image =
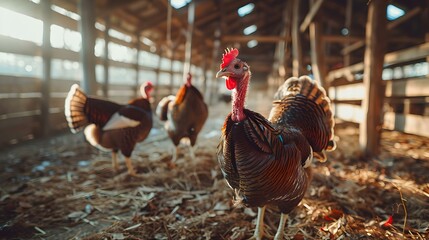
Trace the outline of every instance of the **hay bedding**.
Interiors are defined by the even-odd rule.
[[[124,163],[119,173],[112,172],[110,154],[99,152],[85,143],[82,135],[65,135],[25,145],[3,153],[1,161],[0,239],[231,239],[248,239],[253,233],[257,209],[236,208],[231,205],[232,194],[222,178],[215,155],[221,125],[228,108],[222,105],[211,110],[211,115],[200,137],[195,161],[190,161],[186,147],[182,147],[176,164],[170,164],[170,152],[172,145],[158,123],[147,140],[139,145],[133,155],[133,162],[141,177],[128,177]],[[383,150],[380,158],[370,160],[361,158],[357,147],[358,133],[356,126],[340,122],[336,128],[338,150],[329,154],[328,163],[314,163],[314,179],[305,199],[290,216],[285,236],[289,239],[429,239],[429,141],[425,138],[393,132],[384,132],[382,138]],[[275,234],[279,215],[269,210],[265,218],[267,233]]]

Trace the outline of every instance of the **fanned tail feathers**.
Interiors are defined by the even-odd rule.
[[[79,87],[77,84],[73,84],[65,100],[65,116],[69,126],[72,133],[76,133],[83,129],[88,123],[88,120],[86,116],[84,111],[87,98],[83,91]]]
[[[156,110],[156,114],[162,122],[167,120],[168,106],[170,102],[174,102],[176,98],[175,96],[171,95],[170,96],[164,97],[158,104]]]
[[[313,156],[322,161],[326,161],[326,156],[322,150],[331,151],[335,150],[336,146],[334,139],[334,127],[335,123],[330,104],[330,99],[327,97],[325,89],[319,85],[316,81],[311,80],[308,76],[301,76],[300,78],[292,77],[286,80],[276,93],[274,97],[274,104],[283,105],[279,108],[274,107],[270,115],[270,119],[280,111],[284,111],[281,118],[288,118],[280,120],[294,125],[301,129],[315,151]],[[321,118],[316,120],[313,118]]]

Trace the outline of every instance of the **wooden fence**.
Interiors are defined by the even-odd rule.
[[[391,130],[395,130],[418,135],[429,137],[429,77],[427,76],[408,77],[384,79],[385,86],[384,97],[384,123],[383,128]],[[334,103],[335,113],[336,117],[344,120],[358,123],[362,122],[363,114],[361,107],[361,103],[364,95],[364,86],[361,77],[364,67],[363,63],[359,63],[354,65],[329,72],[327,79],[330,83],[329,93]],[[406,49],[386,54],[384,62],[384,69],[395,69],[400,70],[407,66],[422,62],[426,62],[429,55],[429,42]],[[429,70],[425,69],[426,75]],[[429,67],[427,63],[426,68]]]

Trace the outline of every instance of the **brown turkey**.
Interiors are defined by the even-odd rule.
[[[141,86],[140,91],[143,97],[131,100],[127,105],[121,105],[110,101],[89,97],[81,90],[76,83],[72,86],[65,101],[65,115],[72,133],[77,133],[85,127],[84,134],[89,143],[101,150],[108,151],[112,151],[112,164],[114,169],[118,171],[117,152],[120,150],[125,157],[125,161],[129,174],[134,176],[136,173],[132,165],[130,157],[137,142],[143,141],[148,135],[152,127],[152,114],[149,100],[151,91],[153,90],[153,86],[151,82],[146,82]]]
[[[163,98],[159,103],[157,107],[156,112],[161,121],[165,121],[165,128],[174,145],[172,161],[174,162],[177,157],[177,148],[182,138],[188,138],[190,143],[190,153],[192,158],[195,158],[193,147],[195,145],[198,135],[202,128],[208,116],[208,109],[202,95],[197,88],[192,85],[192,76],[189,72],[186,82],[178,91],[175,96],[171,95]]]
[[[218,160],[223,174],[229,186],[234,190],[236,202],[243,204],[248,207],[258,207],[258,219],[253,238],[261,240],[264,234],[263,227],[263,219],[266,206],[273,207],[281,212],[281,217],[275,239],[283,239],[284,229],[288,214],[300,203],[311,181],[311,162],[313,157],[325,160],[324,150],[330,151],[335,149],[334,134],[333,130],[334,122],[329,100],[323,88],[306,76],[287,79],[277,91],[268,120],[258,113],[244,108],[245,99],[251,74],[248,64],[236,57],[240,54],[237,49],[227,50],[223,56],[220,70],[215,77],[226,77],[226,87],[232,91],[232,112],[227,116],[222,129],[221,141],[218,147]]]

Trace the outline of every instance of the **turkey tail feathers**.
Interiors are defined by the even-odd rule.
[[[327,97],[325,89],[316,82],[312,80],[307,76],[301,76],[300,78],[292,77],[286,80],[279,88],[274,97],[274,106],[269,118],[274,118],[278,123],[299,128],[303,133],[314,149],[314,157],[322,161],[326,160],[326,156],[322,151],[331,151],[335,150],[336,146],[334,139],[334,127],[335,123],[330,104],[330,99]],[[281,107],[276,107],[277,104]]]
[[[87,98],[83,91],[79,87],[77,84],[73,84],[65,100],[65,116],[69,126],[72,133],[76,133],[83,129],[88,123],[88,120],[86,116],[84,111]]]
[[[167,120],[168,107],[170,102],[174,102],[175,100],[175,96],[171,95],[170,96],[164,97],[158,104],[156,110],[156,114],[162,122]]]

